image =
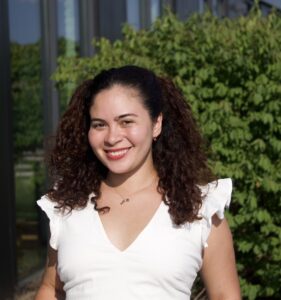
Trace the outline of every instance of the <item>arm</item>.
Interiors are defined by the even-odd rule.
[[[49,247],[48,251],[47,262],[46,268],[44,273],[40,288],[39,289],[35,298],[35,300],[61,300],[65,299],[65,294],[63,290],[63,283],[61,282],[57,273],[57,251]]]
[[[201,271],[201,275],[205,285],[209,299],[212,300],[240,300],[241,298],[239,283],[238,277],[235,264],[235,258],[231,233],[226,220],[220,220],[215,214],[212,219],[213,223],[211,232],[208,241],[208,247],[204,249],[203,260],[203,265]]]

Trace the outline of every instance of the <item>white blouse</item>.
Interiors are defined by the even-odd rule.
[[[213,182],[201,188],[202,194],[206,196],[200,210],[201,220],[179,226],[173,224],[166,205],[162,202],[153,217],[136,239],[128,248],[123,251],[118,250],[109,240],[102,225],[98,212],[94,209],[94,205],[89,201],[85,209],[74,210],[70,213],[64,215],[53,207],[57,205],[45,195],[37,203],[47,215],[50,220],[50,246],[58,251],[58,274],[63,282],[67,300],[148,300],[186,300],[190,298],[192,285],[202,264],[202,253],[203,247],[207,247],[207,241],[211,228],[213,215],[217,214],[221,220],[224,216],[224,208],[230,204],[232,185],[231,179],[219,179],[217,185]]]

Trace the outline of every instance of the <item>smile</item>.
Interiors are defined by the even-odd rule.
[[[131,148],[124,148],[122,149],[106,150],[106,155],[108,159],[113,160],[117,160],[123,158],[127,153],[130,149]]]

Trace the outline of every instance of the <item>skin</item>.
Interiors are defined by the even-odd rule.
[[[138,92],[132,89],[118,85],[115,85],[109,89],[101,91],[94,99],[94,103],[90,109],[91,125],[88,134],[89,142],[95,154],[109,170],[108,178],[101,184],[101,197],[98,201],[98,206],[110,206],[110,213],[100,214],[100,221],[109,240],[119,251],[125,251],[136,239],[146,226],[156,212],[162,200],[162,196],[157,191],[157,174],[154,168],[152,158],[152,140],[161,133],[162,119],[161,114],[156,121],[152,122],[148,112],[141,102]],[[238,279],[235,266],[235,260],[231,235],[226,220],[221,221],[214,216],[212,230],[208,240],[208,247],[204,251],[201,275],[203,279],[210,299],[240,299],[240,293]],[[59,279],[57,272],[57,252],[50,248],[48,252],[48,262],[41,286],[35,300],[43,300],[64,299],[65,295],[62,291],[63,284]],[[133,200],[121,206],[120,201],[125,197],[133,198]]]
[[[114,85],[111,89],[102,91],[95,97],[94,105],[90,109],[91,125],[88,134],[88,140],[94,152],[98,158],[109,170],[107,181],[116,186],[125,182],[137,185],[142,186],[143,180],[147,174],[155,173],[152,160],[152,144],[153,138],[157,137],[161,131],[162,115],[153,124],[150,118],[148,111],[144,108],[137,91],[131,88],[124,87],[119,85]],[[128,151],[122,159],[116,160],[110,159],[110,154],[116,150],[128,149]],[[112,108],[109,111],[108,107]]]
[[[212,219],[212,228],[208,240],[208,247],[204,249],[203,260],[203,264],[200,273],[207,291],[208,299],[215,300],[240,300],[241,297],[239,281],[236,269],[235,258],[232,236],[226,219],[220,220],[215,214]]]
[[[45,270],[40,287],[35,298],[35,300],[61,300],[65,299],[65,294],[63,290],[63,282],[61,282],[57,273],[57,251],[49,247],[48,250],[47,258],[47,262]]]

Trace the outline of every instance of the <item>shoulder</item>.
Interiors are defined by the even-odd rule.
[[[65,208],[60,208],[60,206],[57,202],[52,200],[48,195],[43,195],[37,202],[37,204],[46,215],[49,220],[50,238],[49,243],[52,249],[57,250],[62,237],[66,231],[70,230],[74,230],[73,232],[85,224],[89,219],[89,211],[92,211],[93,207],[91,203],[92,194],[90,194],[89,199],[87,205],[83,208],[72,209],[72,210]]]
[[[215,220],[224,220],[224,215],[225,209],[230,206],[232,190],[232,181],[229,177],[225,179],[220,179],[216,181],[210,183],[204,186],[200,186],[201,191],[203,199],[202,206],[199,212],[199,216],[202,217],[201,223],[202,225],[202,242],[205,248],[207,245],[207,240],[211,231],[212,225]]]
[[[201,217],[207,218],[210,222],[210,218],[215,214],[221,219],[225,218],[224,217],[224,210],[230,206],[232,190],[232,181],[229,177],[224,179],[219,179],[204,186],[199,186],[202,194],[203,199],[202,206],[200,210]]]
[[[57,250],[57,243],[59,231],[61,220],[62,215],[63,215],[59,208],[57,208],[57,203],[49,198],[48,195],[43,195],[38,201],[37,199],[37,204],[47,216],[49,220],[50,234],[50,245],[53,249]]]

